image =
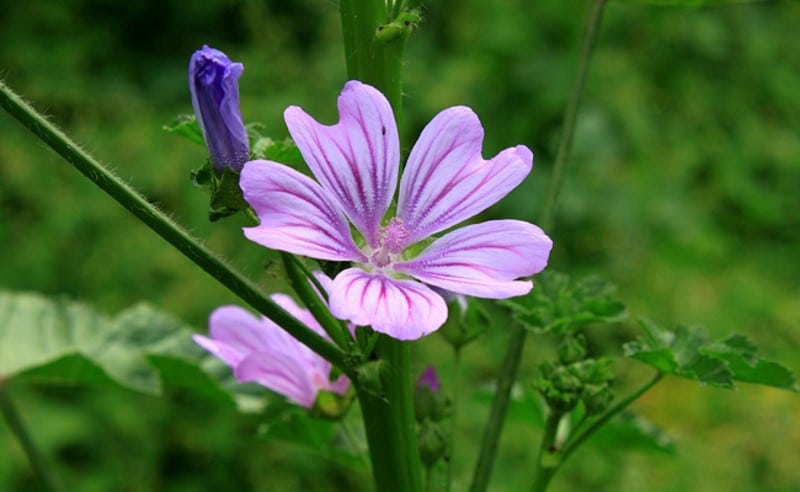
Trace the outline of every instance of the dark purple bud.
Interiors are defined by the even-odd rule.
[[[440,390],[441,384],[435,370],[434,366],[428,365],[424,370],[416,384],[419,387],[426,387],[432,391],[430,392],[436,393]]]
[[[189,68],[189,84],[193,107],[209,151],[211,163],[219,176],[227,166],[238,172],[249,158],[249,143],[239,107],[238,79],[243,71],[243,64],[233,62],[222,52],[204,45],[201,50],[195,51],[191,58]]]

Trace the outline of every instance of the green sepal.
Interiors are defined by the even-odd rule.
[[[209,209],[209,220],[213,222],[222,218],[232,215],[249,208],[249,204],[245,200],[239,185],[239,173],[228,167],[225,167],[220,177],[211,179],[211,195]]]
[[[378,398],[383,398],[383,391],[382,374],[386,369],[386,362],[382,360],[375,360],[364,363],[356,369],[356,379],[355,383],[363,390]]]
[[[333,392],[321,390],[318,393],[314,404],[309,413],[311,417],[329,420],[341,420],[346,414],[354,400],[354,391],[348,391],[344,396]]]
[[[650,365],[662,373],[687,378],[719,388],[734,389],[736,381],[773,387],[793,391],[800,391],[799,387],[792,372],[781,364],[758,357],[756,346],[746,337],[739,335],[733,335],[721,341],[711,342],[706,330],[697,326],[688,327],[681,325],[672,330],[664,330],[651,321],[642,319],[639,322],[646,335],[624,346],[625,355]]]
[[[467,307],[464,311],[457,301],[451,301],[448,305],[449,314],[445,324],[437,331],[453,348],[457,350],[473,341],[486,331],[490,320],[485,312],[475,300],[467,299]]]
[[[414,9],[405,9],[391,22],[378,26],[375,33],[375,39],[379,42],[387,42],[395,40],[404,36],[408,36],[416,25],[420,22],[421,16],[418,10]]]
[[[449,446],[449,439],[439,424],[429,421],[425,421],[420,426],[418,434],[418,443],[421,460],[424,466],[430,468],[444,456]]]
[[[182,114],[177,116],[171,123],[162,125],[162,129],[169,133],[184,137],[197,144],[205,146],[205,142],[201,130],[197,121],[195,115]]]

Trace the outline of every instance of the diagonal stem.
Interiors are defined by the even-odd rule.
[[[23,421],[16,407],[13,403],[7,389],[2,381],[0,381],[0,409],[10,429],[17,439],[22,447],[35,473],[46,490],[50,492],[61,492],[64,490],[51,471],[40,451],[36,446]]]
[[[553,170],[553,175],[550,181],[540,224],[544,230],[549,230],[553,227],[555,210],[572,144],[581,95],[584,87],[592,54],[602,17],[603,10],[607,0],[595,0],[593,7],[588,19],[583,40],[577,75],[564,114],[564,128],[560,138]],[[507,409],[512,385],[516,375],[527,333],[523,327],[516,326],[510,338],[505,361],[498,379],[498,389],[492,404],[489,420],[486,425],[480,455],[473,477],[471,492],[484,492],[487,487]],[[509,358],[516,359],[509,362]]]
[[[345,371],[349,371],[342,351],[300,322],[263,294],[252,281],[228,265],[210,250],[204,246],[187,231],[150,203],[146,199],[81,148],[66,135],[46,119],[5,84],[0,81],[0,105],[24,126],[140,220],[201,268],[239,297],[283,328],[291,335],[330,362]]]

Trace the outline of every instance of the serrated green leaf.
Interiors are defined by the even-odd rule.
[[[606,323],[623,319],[626,314],[625,305],[615,297],[615,290],[612,285],[596,277],[591,277],[572,283],[567,275],[553,271],[547,271],[536,277],[535,287],[529,295],[506,300],[500,303],[510,309],[514,318],[530,329],[537,332],[554,332],[562,334],[572,333],[585,326],[594,323]]]
[[[163,125],[162,129],[169,133],[181,136],[201,145],[206,145],[200,128],[195,116],[184,114],[177,117],[171,123]]]
[[[624,346],[625,355],[650,365],[663,373],[684,377],[717,387],[733,390],[735,381],[757,384],[794,391],[798,391],[798,386],[792,373],[785,367],[778,363],[762,359],[758,356],[756,346],[744,336],[734,335],[720,342],[710,342],[707,331],[702,328],[680,326],[671,331],[662,329],[650,321],[643,320],[639,322],[647,335]]]

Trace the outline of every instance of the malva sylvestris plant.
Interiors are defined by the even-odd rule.
[[[180,130],[201,137],[207,147],[212,220],[245,210],[255,224],[244,228],[245,238],[281,253],[289,284],[305,308],[287,293],[267,295],[81,149],[1,82],[0,104],[73,165],[185,255],[259,312],[232,305],[220,306],[209,315],[209,336],[195,334],[193,341],[228,366],[239,383],[254,382],[288,399],[293,412],[336,419],[344,430],[350,402],[357,398],[375,486],[377,492],[416,492],[452,489],[460,352],[492,322],[474,298],[501,300],[494,306],[512,325],[469,491],[486,492],[528,332],[554,336],[559,346],[554,360],[539,361],[537,378],[523,386],[536,389],[543,422],[539,450],[530,472],[533,492],[542,492],[573,451],[668,374],[730,389],[735,380],[797,391],[793,375],[781,365],[759,358],[751,342],[737,335],[713,344],[699,328],[661,329],[652,322],[640,322],[646,336],[624,346],[625,355],[654,367],[656,373],[640,388],[614,402],[612,359],[593,355],[581,329],[619,321],[625,309],[604,282],[572,282],[564,275],[545,270],[553,243],[541,228],[523,220],[495,220],[463,225],[518,187],[532,170],[533,153],[524,145],[507,148],[488,160],[482,157],[484,129],[471,108],[456,105],[439,113],[425,126],[401,167],[401,142],[397,121],[401,112],[402,49],[420,18],[417,1],[340,0],[348,78],[338,100],[339,122],[325,126],[294,105],[283,114],[292,142],[283,145],[298,152],[311,177],[272,157],[264,145],[252,145],[240,111],[238,81],[245,67],[218,50],[204,45],[189,58],[189,90],[196,120]],[[595,0],[588,22],[575,85],[564,115],[564,127],[540,224],[550,230],[572,138],[581,93],[605,0]],[[454,375],[440,379],[431,362],[413,385],[409,343],[441,329],[453,351]],[[47,490],[60,490],[14,409],[3,384],[16,373],[0,374],[0,406]],[[323,393],[337,395],[336,412],[314,414]],[[294,255],[302,256],[334,271],[333,279],[320,274]],[[179,353],[184,372],[194,362],[198,372],[204,360]],[[53,328],[28,330],[41,313],[33,313],[23,329],[42,334]],[[206,378],[187,378],[204,394]],[[192,354],[203,352],[179,329]],[[140,357],[152,357],[156,348],[142,344]],[[30,303],[19,302],[11,312],[29,310]],[[15,354],[16,337],[2,339]],[[110,362],[79,354],[100,367]],[[76,352],[76,346],[59,347],[58,354]],[[620,433],[628,440],[635,430],[629,427]],[[63,323],[68,329],[76,324],[71,317]],[[131,373],[128,366],[110,375]]]
[[[539,272],[545,267],[552,243],[539,227],[519,220],[496,220],[462,227],[435,239],[431,237],[487,209],[519,184],[531,171],[533,155],[525,145],[507,149],[488,161],[481,157],[483,130],[475,114],[467,107],[445,109],[428,124],[411,151],[400,182],[396,212],[387,218],[397,184],[400,155],[397,128],[389,102],[377,89],[352,80],[346,84],[338,102],[340,121],[335,126],[322,126],[296,106],[285,111],[286,126],[319,183],[283,164],[262,160],[249,161],[243,168],[240,183],[245,199],[255,211],[261,224],[244,230],[248,239],[271,248],[323,260],[352,262],[354,266],[337,274],[330,289],[330,310],[334,316],[402,340],[415,340],[438,329],[447,319],[446,301],[426,284],[461,294],[498,299],[527,294],[533,282],[519,279]]]

